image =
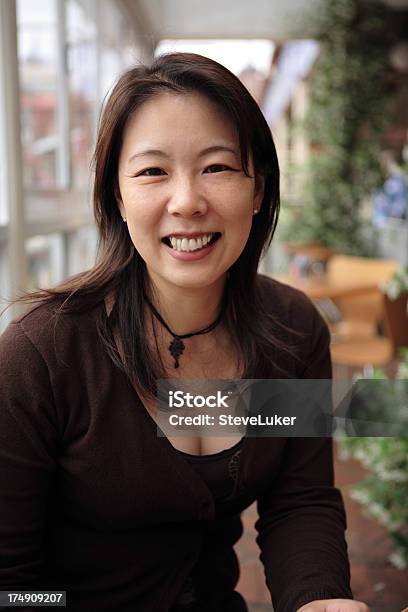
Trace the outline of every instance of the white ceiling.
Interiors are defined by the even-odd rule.
[[[137,20],[143,27],[144,32],[156,41],[164,39],[203,38],[259,38],[270,39],[277,42],[291,38],[306,37],[312,34],[306,25],[304,17],[305,12],[316,12],[323,3],[332,0],[124,0]],[[383,0],[395,9],[408,7],[408,0]]]
[[[277,41],[287,38],[303,28],[304,24],[301,16],[307,6],[309,10],[316,9],[323,0],[141,0],[132,1],[134,11],[140,11],[146,26],[150,25],[152,33],[159,39],[198,38],[216,38],[220,39],[237,38],[262,38]]]

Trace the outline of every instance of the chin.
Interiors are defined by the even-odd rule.
[[[203,289],[207,287],[211,287],[217,284],[222,282],[222,278],[220,277],[214,279],[199,279],[195,278],[191,279],[185,279],[177,281],[173,281],[172,284],[185,289]]]
[[[226,271],[215,276],[203,273],[202,274],[193,272],[183,275],[168,277],[166,278],[166,282],[171,285],[184,289],[202,289],[206,287],[210,287],[222,283],[226,276]]]

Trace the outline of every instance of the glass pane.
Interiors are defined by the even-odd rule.
[[[6,205],[6,200],[4,196],[4,190],[1,186],[5,183],[2,183],[1,171],[0,174],[0,225],[6,225],[8,222],[8,213]]]
[[[7,225],[9,218],[7,203],[6,204],[7,199],[5,177],[5,172],[4,168],[3,157],[6,153],[6,149],[7,143],[1,143],[4,145],[0,147],[0,225]],[[3,136],[0,137],[3,138]]]
[[[5,166],[3,158],[6,154],[7,148],[7,144],[5,141],[5,136],[4,132],[0,127],[0,225],[7,225],[9,218],[7,203],[6,184],[6,180],[4,168]],[[0,126],[2,123],[4,117],[0,117]],[[0,112],[2,112],[1,103],[0,105]]]
[[[10,283],[10,274],[9,261],[6,242],[0,244],[0,314],[6,307],[8,303],[4,300],[11,298]],[[11,309],[7,309],[0,317],[0,334],[3,332],[7,325],[11,320],[13,318]]]
[[[127,67],[141,59],[141,50],[134,38],[129,21],[128,22],[122,12],[111,1],[106,1],[100,14],[101,22],[101,57],[100,55],[101,67],[100,71],[101,79],[101,83],[100,102],[102,100],[119,76]]]
[[[4,97],[0,95],[0,226],[8,224],[9,214],[7,202],[6,170],[6,163],[8,151],[8,144],[6,141],[6,123],[8,119],[4,102]],[[1,70],[3,70],[5,59],[2,54],[4,49],[3,45],[0,45],[0,62]],[[4,82],[4,78],[2,76],[2,82]]]
[[[69,0],[66,4],[67,14],[68,69],[69,75],[70,127],[70,139],[72,184],[74,188],[87,188],[89,184],[90,164],[93,150],[97,95],[97,54],[95,12],[95,2],[91,0]]]
[[[90,268],[94,265],[95,261],[97,245],[97,233],[95,225],[88,227],[84,227],[68,235],[68,275],[70,276]]]
[[[53,234],[33,237],[26,240],[26,248],[28,259],[28,290],[32,290],[38,288],[45,288],[53,286],[59,282],[64,278],[65,262],[65,258],[64,239],[62,234]]]
[[[54,188],[56,181],[57,127],[57,21],[55,0],[17,0],[17,14],[19,61],[19,71],[21,87],[21,115],[24,170],[24,180],[26,187],[42,189]]]

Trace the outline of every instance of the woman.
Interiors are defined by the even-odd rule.
[[[176,53],[158,57],[150,68],[136,67],[123,75],[113,90],[102,115],[95,157],[94,205],[101,247],[95,267],[55,288],[26,297],[37,302],[31,311],[11,324],[1,339],[1,491],[1,589],[66,589],[69,610],[240,612],[248,609],[242,597],[235,591],[239,570],[233,546],[243,532],[239,513],[257,499],[259,544],[267,582],[276,612],[363,611],[368,607],[352,600],[344,532],[345,518],[341,495],[333,485],[331,438],[265,438],[157,437],[156,383],[157,379],[330,378],[329,336],[326,327],[310,302],[301,293],[257,274],[258,263],[274,232],[279,206],[279,169],[271,134],[259,108],[237,78],[218,63],[197,55]]]

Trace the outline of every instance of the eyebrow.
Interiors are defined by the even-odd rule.
[[[238,156],[238,151],[234,148],[224,145],[213,145],[202,150],[198,155],[199,159],[200,158],[211,153],[223,151],[230,152],[237,156]],[[133,154],[129,159],[129,163],[138,158],[150,155],[153,155],[164,158],[169,158],[170,156],[162,150],[158,149],[148,149]]]

